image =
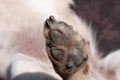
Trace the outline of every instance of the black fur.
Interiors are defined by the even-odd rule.
[[[20,75],[19,75],[14,78],[13,80],[58,80],[53,77],[45,73],[25,73]]]

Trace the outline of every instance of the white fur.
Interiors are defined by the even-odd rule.
[[[71,25],[73,25],[73,29],[83,36],[83,38],[90,42],[90,49],[91,53],[90,58],[91,56],[91,61],[95,61],[100,59],[94,54],[98,52],[97,51],[94,38],[92,34],[92,30],[86,27],[90,25],[88,25],[75,14],[75,12],[68,8],[70,3],[74,5],[74,3],[70,0],[22,0],[0,0],[0,76],[4,78],[6,77],[6,75],[7,69],[10,64],[12,64],[12,78],[13,78],[18,75],[25,72],[44,72],[50,74],[51,74],[60,80],[62,80],[55,72],[47,56],[45,48],[45,39],[43,34],[44,22],[47,18],[51,15],[55,16],[55,19],[64,21]],[[120,72],[119,65],[120,65],[120,61],[118,52],[113,55],[111,55],[100,61],[100,65],[105,64],[101,66],[106,69],[110,69],[115,70],[117,75],[119,76]],[[94,70],[94,65],[92,65],[93,72],[96,71],[95,74],[97,74],[97,78],[90,76],[94,79],[91,80],[100,80],[101,75],[100,74],[97,70]],[[112,68],[107,68],[110,66],[111,62],[113,63]],[[44,56],[42,60],[40,57],[41,55]],[[114,60],[112,59],[117,58]]]
[[[11,76],[12,79],[18,75],[23,74],[21,73],[32,72],[32,73],[39,72],[46,73],[50,75],[52,74],[56,79],[60,80],[62,79],[58,76],[50,65],[44,62],[39,61],[33,58],[31,58],[20,53],[16,55],[12,63],[12,66],[11,73],[12,71]]]

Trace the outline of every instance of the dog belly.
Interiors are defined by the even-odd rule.
[[[0,21],[0,36],[1,34],[0,41],[1,39],[0,44],[2,52],[4,52],[0,54],[5,54],[4,56],[0,55],[0,57],[4,57],[3,56],[6,58],[0,60],[3,63],[0,63],[0,65],[4,65],[5,66],[0,66],[1,69],[0,70],[4,70],[0,74],[1,75],[5,77],[9,66],[10,65],[12,64],[12,68],[10,70],[12,71],[11,76],[12,74],[12,79],[16,77],[18,75],[22,74],[26,72],[43,72],[52,76],[57,77],[57,80],[62,80],[55,72],[49,59],[46,52],[45,44],[45,40],[43,32],[44,28],[44,23],[47,18],[51,15],[55,16],[57,20],[61,21],[61,20],[66,22],[73,26],[73,29],[79,33],[85,40],[91,42],[89,43],[93,44],[92,39],[91,33],[89,29],[87,29],[87,26],[85,22],[79,19],[73,11],[69,9],[69,2],[63,0],[56,2],[58,1],[51,0],[47,0],[43,1],[35,0],[23,1],[25,0],[18,1],[14,0],[12,1],[2,0],[0,4],[1,4],[0,7],[1,14],[0,15],[1,16]],[[94,50],[94,45],[91,45],[91,52],[92,54],[96,53]],[[61,4],[63,4],[62,6],[61,8]]]
[[[18,75],[22,74],[26,72],[40,72],[45,73],[55,76],[60,80],[62,79],[56,74],[48,57],[46,52],[45,45],[45,40],[43,32],[44,26],[44,21],[51,15],[57,15],[57,13],[54,13],[54,0],[52,1],[47,0],[42,2],[42,4],[39,0],[33,1],[35,0],[25,1],[17,1],[15,0],[13,1],[1,0],[0,10],[1,14],[0,15],[0,54],[1,61],[0,59],[0,77],[6,78],[8,71],[9,66],[11,65],[12,67],[10,70],[13,72],[10,74],[12,79],[16,77]],[[49,8],[47,7],[46,9],[46,5],[50,6]],[[29,63],[25,65],[24,62]],[[18,70],[18,68],[21,68],[21,70]],[[30,67],[32,66],[37,66],[35,67]],[[45,2],[47,1],[48,3]]]

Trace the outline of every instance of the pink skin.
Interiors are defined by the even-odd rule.
[[[14,48],[18,51],[26,55],[28,55],[36,58],[37,59],[50,63],[49,59],[48,58],[47,54],[45,50],[45,42],[44,35],[41,36],[41,32],[38,31],[40,30],[34,30],[34,31],[31,29],[25,29],[19,32],[15,32],[13,39],[13,40],[12,44],[11,44],[13,48]]]

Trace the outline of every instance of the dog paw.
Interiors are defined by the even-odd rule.
[[[53,16],[50,16],[49,19],[46,20],[44,26],[44,32],[46,40],[46,49],[49,57],[57,73],[63,78],[64,78],[64,79],[73,74],[81,68],[86,64],[88,58],[85,49],[87,43],[86,42],[82,37],[82,36],[78,34],[78,33],[73,30],[72,26],[67,24],[67,23],[61,21],[57,21]]]

